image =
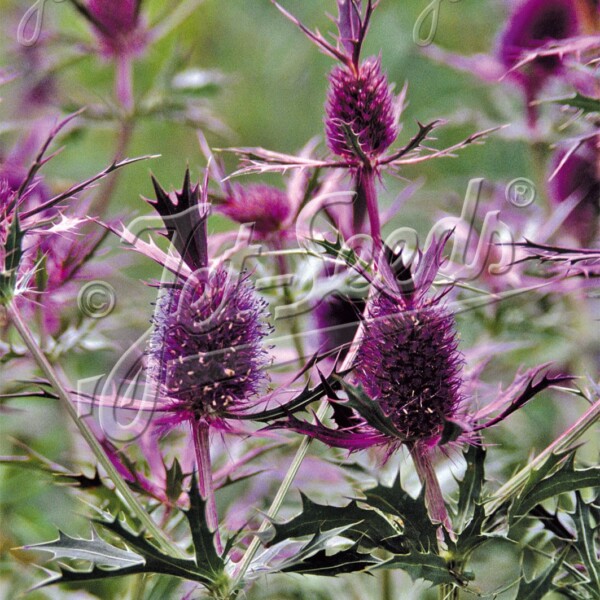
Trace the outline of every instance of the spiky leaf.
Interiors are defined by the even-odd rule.
[[[431,552],[421,552],[414,550],[408,554],[402,555],[398,555],[383,564],[381,568],[396,569],[401,569],[407,572],[413,580],[424,579],[435,585],[458,583],[463,583],[456,574],[452,573],[448,565],[444,559],[438,555]]]
[[[97,534],[96,530],[92,528],[92,536],[90,540],[71,537],[61,531],[57,540],[22,547],[26,550],[40,550],[53,553],[53,559],[62,558],[85,560],[99,567],[114,567],[120,569],[145,564],[144,558],[136,553],[116,547],[108,543]]]
[[[436,528],[429,518],[424,499],[424,491],[415,499],[402,489],[398,477],[396,481],[390,488],[381,484],[364,492],[366,497],[364,503],[389,515],[397,516],[402,524],[404,536],[414,547],[427,550],[437,547],[437,539]]]
[[[308,574],[324,576],[335,576],[340,574],[363,571],[381,562],[368,554],[358,552],[356,545],[351,548],[332,554],[324,550],[318,552],[300,563],[286,567],[281,571],[303,574]]]
[[[288,539],[301,537],[336,528],[345,527],[344,536],[366,548],[383,548],[392,552],[401,552],[406,551],[406,543],[399,528],[394,526],[377,511],[364,509],[358,506],[357,502],[353,501],[342,507],[317,504],[302,494],[302,512],[295,518],[285,523],[274,524],[275,536],[269,541],[268,545],[273,545]]]
[[[567,546],[563,551],[546,570],[532,581],[528,582],[523,578],[518,589],[516,600],[541,600],[546,594],[552,590],[553,584],[553,580],[560,570],[569,549]]]
[[[568,106],[582,110],[586,113],[600,113],[600,100],[596,98],[590,97],[578,93],[573,97],[560,99],[555,101],[557,103],[564,106]]]
[[[185,513],[191,532],[195,551],[197,568],[202,573],[206,576],[211,579],[223,572],[224,566],[224,561],[217,553],[213,541],[213,535],[210,531],[206,523],[205,503],[201,497],[198,488],[196,474],[194,473],[191,479],[191,486],[189,494],[190,498],[190,508]]]

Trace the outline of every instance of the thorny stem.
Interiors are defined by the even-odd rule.
[[[43,352],[38,345],[29,329],[22,319],[17,307],[13,304],[6,307],[7,314],[36,362],[56,392],[66,411],[77,427],[101,466],[102,466],[129,508],[137,517],[146,531],[154,538],[161,550],[170,555],[180,558],[186,558],[185,554],[177,547],[153,521],[128,486],[104,451],[100,443],[84,420],[80,418],[73,404],[69,393]]]
[[[575,442],[593,425],[597,422],[600,417],[600,398],[568,429],[526,466],[505,483],[490,499],[485,506],[485,511],[488,516],[494,514],[506,501],[519,492],[520,488],[524,485],[533,471],[538,468],[553,454],[559,453],[572,447]]]
[[[248,547],[233,577],[233,582],[232,589],[234,590],[238,587],[249,567],[261,544],[259,536],[269,528],[271,520],[276,517],[282,505],[284,499],[292,484],[312,442],[312,437],[304,437],[272,503],[267,513],[267,517],[263,521],[256,533],[256,535]],[[316,413],[317,420],[324,419],[328,406],[327,402],[323,402]]]
[[[200,422],[194,422],[193,429],[194,443],[197,463],[198,485],[200,495],[206,503],[206,520],[209,530],[214,533],[216,546],[218,554],[222,554],[223,549],[218,528],[218,514],[216,506],[215,495],[212,474],[209,438],[209,428],[208,424]]]

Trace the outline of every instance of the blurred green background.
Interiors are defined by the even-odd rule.
[[[148,49],[135,65],[135,91],[138,98],[150,96],[161,81],[162,99],[172,93],[167,67],[175,54],[187,57],[187,67],[222,73],[221,84],[200,90],[197,99],[224,123],[229,132],[204,131],[212,147],[257,146],[294,154],[313,136],[323,136],[323,111],[331,62],[266,0],[205,0],[182,25]],[[502,184],[522,176],[540,183],[529,144],[515,133],[523,119],[520,92],[505,85],[489,86],[426,58],[413,40],[413,26],[430,0],[383,0],[375,14],[363,55],[381,54],[383,66],[398,92],[408,81],[408,103],[398,144],[406,143],[418,130],[417,124],[445,117],[451,123],[439,131],[438,147],[459,141],[475,130],[511,122],[509,133],[493,135],[485,144],[466,148],[457,158],[437,160],[403,170],[399,178],[386,177],[381,202],[388,205],[410,181],[424,180],[392,225],[414,227],[424,237],[441,211],[458,214],[469,180],[478,176]],[[524,341],[530,344],[524,351],[496,357],[492,372],[506,384],[520,363],[531,365],[554,359],[561,364],[596,369],[596,361],[582,351],[583,338],[595,335],[577,306],[549,299],[545,309],[525,297],[506,303],[503,316],[486,330],[486,315],[467,313],[458,322],[465,345],[487,338],[497,341]],[[88,530],[74,497],[32,472],[0,466],[1,553],[0,598],[16,598],[39,578],[21,553],[15,561],[8,548],[51,538],[59,527],[84,536]],[[157,116],[143,118],[136,126],[126,155],[160,154],[160,158],[130,166],[120,174],[111,212],[127,221],[137,214],[151,213],[139,195],[151,196],[150,170],[168,190],[180,185],[187,163],[197,178],[205,165],[194,127]],[[54,115],[85,105],[113,106],[113,64],[91,53],[72,59],[79,52],[76,40],[93,41],[87,27],[68,2],[46,1],[43,30],[52,37],[39,61],[64,66],[55,73]],[[491,434],[491,442],[501,445],[504,455],[497,471],[505,473],[555,436],[584,409],[584,402],[569,398],[567,407],[547,394],[511,420],[510,427]],[[462,54],[491,52],[507,11],[506,3],[499,0],[441,1],[435,44]],[[329,583],[310,578],[282,577],[247,594],[249,599],[381,598],[386,585],[400,591],[392,598],[430,598],[423,585],[414,584],[400,573],[390,579],[353,576]],[[69,460],[72,447],[62,413],[43,401],[22,401],[11,405],[22,412],[3,414],[0,454],[18,453],[13,437],[56,460]],[[117,121],[84,118],[66,141],[65,150],[44,168],[45,177],[57,187],[89,177],[112,161]],[[139,307],[149,306],[155,292],[139,281],[159,273],[145,262],[136,259],[110,278],[118,293],[117,313],[127,325],[102,334],[124,346],[147,327],[150,312]],[[15,24],[35,0],[0,1],[3,29],[1,66],[20,65],[22,49],[15,43]],[[31,594],[29,598],[135,598],[136,580],[88,587],[89,592],[51,589]],[[282,4],[312,28],[329,31],[333,28],[325,13],[336,14],[334,0],[282,0]],[[98,372],[114,363],[114,350],[73,354],[63,366],[72,380]],[[485,549],[495,555],[496,572],[484,575],[485,590],[496,589],[518,572],[509,549],[499,544]],[[1,122],[16,123],[21,82],[2,88]],[[170,9],[158,0],[149,0],[143,4],[150,23],[159,22]],[[180,597],[167,577],[149,598]],[[0,148],[6,153],[20,134],[5,127],[0,138]],[[16,374],[2,364],[2,381],[12,380]],[[215,231],[230,226],[218,217],[211,224]],[[227,168],[233,171],[237,160],[226,154]],[[17,116],[26,131],[30,114]],[[282,178],[271,176],[269,182],[283,186]],[[540,204],[546,203],[544,190],[538,188]],[[595,461],[593,447],[582,454]]]

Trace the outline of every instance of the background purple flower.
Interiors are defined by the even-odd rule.
[[[293,208],[286,192],[275,187],[263,184],[251,184],[246,186],[236,185],[230,186],[230,193],[218,208],[218,210],[233,220],[241,224],[254,223],[255,231],[262,236],[278,231],[287,221]]]
[[[564,147],[557,149],[552,158],[549,170],[556,175],[549,181],[548,189],[551,201],[557,206],[568,200],[577,201],[575,206],[563,223],[563,229],[571,235],[581,244],[585,246],[590,245],[598,234],[600,211],[600,152],[595,138],[591,138],[584,143],[574,152]]]
[[[117,2],[109,0],[88,0],[86,5],[87,11],[101,45],[102,51],[108,56],[128,54],[135,54],[143,50],[146,42],[146,33],[140,18],[140,11],[142,0],[121,0]]]

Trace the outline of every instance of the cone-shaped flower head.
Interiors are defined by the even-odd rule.
[[[188,172],[181,192],[167,194],[154,179],[157,200],[153,203],[162,216],[170,239],[193,274],[160,291],[153,319],[154,326],[147,349],[149,377],[169,404],[168,411],[172,414],[164,420],[173,423],[184,421],[218,423],[226,410],[228,414],[247,407],[249,399],[259,391],[266,378],[264,369],[268,356],[261,343],[270,330],[266,322],[266,302],[257,296],[247,275],[234,275],[222,266],[212,269],[208,267],[206,222],[208,214],[208,205],[200,200],[206,200],[206,186],[191,186]]]
[[[87,14],[93,25],[102,47],[103,52],[108,55],[115,55],[134,54],[142,50],[146,41],[146,33],[141,23],[140,14],[141,0],[121,0],[117,2],[113,0],[88,0],[85,7]]]
[[[265,380],[264,368],[267,356],[261,342],[269,331],[264,319],[266,315],[266,302],[257,296],[248,278],[243,276],[236,281],[224,268],[212,272],[196,273],[181,287],[162,291],[158,299],[153,320],[154,328],[148,347],[148,367],[150,376],[159,386],[160,391],[171,403],[171,408],[178,416],[177,420],[197,420],[211,422],[225,411],[243,408],[248,399],[258,393]]]
[[[499,52],[500,61],[508,68],[512,68],[520,61],[527,52],[540,47],[553,40],[558,40],[577,35],[579,26],[575,0],[524,0],[516,9],[511,16],[500,39]],[[531,95],[535,94],[549,76],[556,74],[561,70],[561,63],[559,57],[540,57],[527,66],[520,75],[522,84]]]
[[[332,152],[351,161],[364,155],[369,158],[375,158],[384,153],[397,137],[398,129],[394,95],[387,79],[381,68],[380,58],[370,57],[357,68],[351,68],[346,65],[334,67],[330,75],[330,85],[326,107],[326,131],[328,145]]]
[[[231,188],[231,193],[219,208],[222,213],[238,223],[254,223],[255,229],[257,233],[264,235],[278,231],[291,215],[291,204],[286,192],[275,187],[263,184],[251,184],[246,186],[236,185]]]
[[[461,373],[462,361],[453,317],[449,311],[434,301],[418,300],[414,302],[401,300],[382,292],[370,302],[365,323],[365,334],[355,362],[357,378],[369,396],[378,403],[395,427],[403,441],[426,441],[439,439],[447,421],[453,419],[460,404]]]
[[[396,280],[369,299],[362,325],[363,331],[356,354],[353,359],[351,374],[356,385],[341,382],[348,400],[337,398],[332,389],[329,393],[334,411],[335,430],[321,423],[313,424],[301,421],[292,415],[285,420],[272,424],[272,428],[289,428],[318,439],[329,445],[354,451],[375,446],[386,446],[389,454],[403,443],[425,447],[438,445],[444,440],[445,426],[448,422],[465,421],[462,406],[462,376],[463,358],[458,348],[458,339],[453,316],[442,300],[450,288],[433,296],[428,293],[440,266],[446,237],[440,241],[434,242],[420,258],[415,270],[403,267],[395,271]]]

